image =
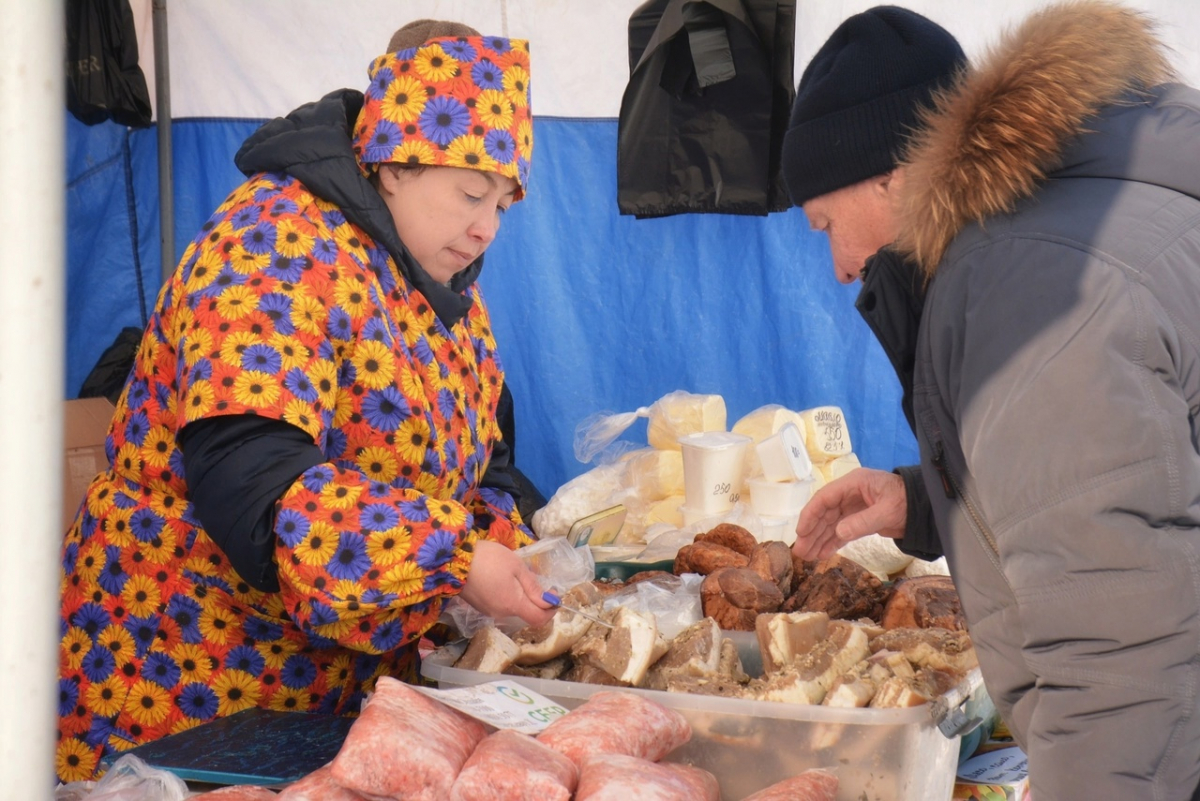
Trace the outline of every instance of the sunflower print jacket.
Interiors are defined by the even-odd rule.
[[[514,548],[531,541],[509,496],[478,486],[499,432],[494,415],[503,378],[485,305],[473,284],[469,313],[448,328],[402,276],[389,253],[335,207],[283,174],[259,174],[235,189],[189,246],[173,278],[164,286],[105,442],[111,468],[93,481],[62,551],[62,607],[57,775],[63,781],[91,778],[103,756],[255,706],[283,710],[353,713],[381,674],[416,681],[416,643],[466,578],[474,542],[484,537]],[[275,532],[280,592],[267,594],[253,589],[234,571],[191,512],[176,435],[185,424],[211,415],[258,414],[285,421],[309,433],[329,460],[303,474],[279,501]]]

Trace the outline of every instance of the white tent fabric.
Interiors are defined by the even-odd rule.
[[[626,79],[627,20],[643,0],[451,0],[348,0],[335,4],[321,0],[168,0],[171,58],[172,112],[175,117],[271,117],[309,100],[333,86],[356,86],[363,82],[366,65],[380,51],[394,27],[419,17],[462,21],[484,32],[530,39],[532,43],[537,84],[536,111],[539,116],[604,118],[617,116]],[[996,41],[1000,32],[1046,4],[1048,0],[909,0],[898,4],[926,15],[954,33],[970,56],[975,57]],[[1125,0],[1159,19],[1163,39],[1176,52],[1176,65],[1186,83],[1200,84],[1200,53],[1193,36],[1200,27],[1200,4],[1192,0]],[[845,17],[881,3],[868,0],[797,0],[796,78],[830,33]],[[153,84],[153,49],[150,0],[132,0],[138,31],[143,71]]]
[[[175,186],[175,249],[179,255],[210,213],[240,179],[231,156],[258,124],[341,86],[366,87],[366,66],[403,22],[422,17],[457,19],[485,32],[531,39],[536,144],[529,197],[510,213],[481,278],[516,403],[518,464],[547,495],[587,467],[574,460],[571,445],[575,424],[594,412],[634,410],[677,388],[725,396],[731,422],[762,404],[776,403],[798,409],[833,403],[845,409],[855,450],[867,466],[890,468],[916,459],[916,446],[899,410],[899,389],[889,363],[852,307],[856,289],[835,284],[824,237],[812,233],[798,208],[764,218],[693,214],[639,222],[616,209],[616,115],[628,76],[627,21],[638,0],[408,0],[400,4],[378,0],[170,0],[168,8]],[[142,326],[160,281],[154,131],[132,131],[110,124],[88,128],[68,117],[69,303],[67,390],[72,395],[100,353],[122,326]],[[1008,25],[1042,4],[1041,0],[915,0],[907,5],[938,20],[961,37],[969,54],[977,54]],[[1200,50],[1182,37],[1200,24],[1200,6],[1190,0],[1141,0],[1137,4],[1159,17],[1185,78],[1200,84]],[[861,0],[799,0],[796,74],[842,18],[872,5]],[[151,0],[133,0],[144,71],[153,76]]]

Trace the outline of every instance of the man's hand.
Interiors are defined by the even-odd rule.
[[[460,596],[478,611],[495,619],[516,615],[535,627],[546,622],[554,615],[554,610],[542,597],[543,590],[536,576],[514,552],[501,544],[485,540],[476,542],[474,557]]]
[[[810,500],[802,511],[797,526],[797,538],[792,552],[801,559],[814,560],[828,558],[849,541],[874,533],[898,539],[903,536],[907,510],[907,498],[903,478],[893,473],[860,467],[821,488]]]

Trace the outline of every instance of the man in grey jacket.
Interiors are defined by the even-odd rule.
[[[795,552],[807,558],[827,555],[848,539],[876,530],[907,537],[913,503],[928,503],[966,613],[990,693],[1029,757],[1034,799],[1193,799],[1200,778],[1200,446],[1200,91],[1169,82],[1171,71],[1147,18],[1110,2],[1087,1],[1044,8],[1006,37],[984,62],[966,71],[926,114],[896,167],[865,181],[811,192],[804,165],[830,154],[786,141],[783,162],[790,190],[816,227],[829,232],[839,275],[852,281],[861,268],[838,242],[874,230],[893,262],[915,265],[917,284],[894,281],[874,293],[873,306],[891,310],[874,329],[898,367],[911,366],[912,419],[920,448],[923,492],[891,474],[863,469],[828,485],[801,515]],[[868,127],[878,118],[835,108],[826,112]],[[822,80],[835,80],[840,67],[834,57]],[[916,342],[912,353],[901,353],[905,336]],[[880,259],[876,255],[867,270],[868,285]]]

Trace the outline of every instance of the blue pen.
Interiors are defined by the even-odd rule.
[[[564,604],[559,596],[550,591],[545,591],[542,596],[542,599],[556,608],[561,608],[578,615],[597,624],[613,629],[614,626],[595,615],[583,611],[579,608]]]

